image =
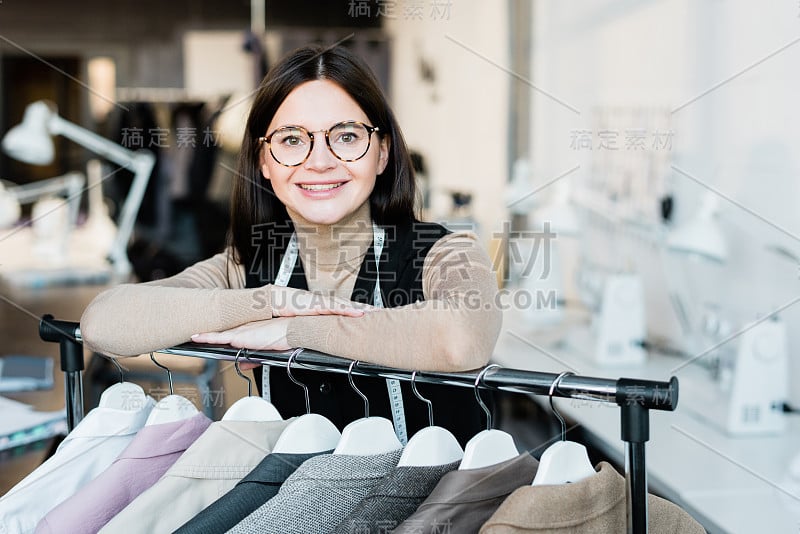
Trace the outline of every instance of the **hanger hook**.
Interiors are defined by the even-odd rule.
[[[234,363],[235,370],[238,375],[242,378],[247,381],[248,387],[248,397],[252,395],[252,383],[251,379],[242,373],[239,366],[239,359],[243,351],[245,352],[245,358],[246,356],[246,349],[242,348],[237,352]]]
[[[123,369],[121,365],[117,360],[117,359],[112,357],[108,357],[108,358],[116,367],[120,375],[120,383],[124,383],[124,374]]]
[[[367,397],[355,386],[352,376],[352,371],[354,367],[359,363],[357,359],[351,362],[351,363],[348,369],[348,380],[350,385],[359,396],[361,396],[364,401],[365,405],[365,418],[369,418],[369,401]]]
[[[479,392],[479,387],[483,385],[483,379],[488,371],[493,368],[501,368],[500,364],[490,364],[478,373],[474,385],[474,390],[477,401],[486,415],[487,421],[487,430],[492,430],[492,416],[490,411],[482,399]]]
[[[566,422],[555,407],[553,403],[553,394],[557,389],[560,382],[565,376],[574,375],[574,373],[569,371],[564,371],[557,376],[551,385],[548,393],[550,406],[552,411],[559,421],[561,426],[561,441],[566,441]]]
[[[150,358],[155,365],[167,371],[168,377],[169,388],[170,396],[174,394],[172,374],[170,370],[165,366],[156,361],[155,357],[153,352],[150,352]]]
[[[415,380],[417,371],[413,371],[411,378],[411,387],[414,394],[417,398],[426,403],[428,408],[429,426],[434,426],[433,413],[432,405],[432,401],[421,396],[417,389]]]
[[[304,348],[296,348],[291,354],[288,359],[287,364],[287,372],[288,376],[292,382],[299,386],[303,388],[305,396],[306,408],[306,413],[310,415],[310,406],[309,391],[307,386],[296,379],[292,374],[291,368],[292,362],[301,352],[303,352]]]

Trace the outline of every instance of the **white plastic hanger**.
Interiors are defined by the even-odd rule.
[[[435,466],[447,464],[461,460],[464,452],[454,435],[443,427],[434,426],[432,404],[430,400],[421,396],[417,390],[415,380],[417,371],[413,371],[411,379],[411,385],[413,393],[428,406],[429,426],[419,430],[410,438],[403,451],[398,466]]]
[[[239,359],[244,349],[240,349],[235,356],[234,366],[236,373],[248,382],[248,391],[247,396],[238,400],[231,405],[221,419],[223,421],[278,421],[282,420],[281,415],[275,406],[267,400],[260,397],[252,395],[252,383],[251,379],[242,373],[239,366]]]
[[[145,426],[167,423],[187,419],[197,414],[198,411],[194,404],[184,397],[174,394],[173,384],[171,372],[168,368],[158,363],[151,351],[150,357],[154,364],[167,371],[168,377],[170,394],[159,400],[150,413],[145,423]]]
[[[306,409],[306,414],[295,418],[282,432],[272,451],[274,453],[306,454],[332,450],[336,447],[340,440],[341,434],[334,424],[328,419],[321,415],[311,413],[309,395],[307,386],[295,379],[291,372],[292,360],[304,350],[300,348],[293,351],[287,362],[287,372],[290,379],[296,384],[302,387],[305,393]]]
[[[555,485],[578,481],[597,474],[589,459],[586,448],[581,444],[566,440],[566,422],[553,405],[553,393],[563,377],[575,373],[563,372],[556,377],[550,388],[549,395],[551,409],[560,422],[561,426],[561,440],[548,447],[543,453],[540,459],[540,463],[533,481],[531,485]]]
[[[372,455],[381,454],[400,449],[402,445],[398,439],[391,421],[382,417],[369,417],[369,402],[367,398],[355,385],[352,378],[352,369],[359,361],[353,361],[350,365],[348,371],[348,379],[352,388],[365,400],[365,417],[349,423],[344,429],[340,440],[333,454],[344,455]]]
[[[517,449],[512,436],[504,431],[492,429],[492,418],[489,410],[480,396],[479,389],[485,375],[491,368],[499,368],[499,364],[490,364],[477,375],[474,386],[475,394],[477,401],[487,416],[487,429],[480,432],[469,440],[465,448],[463,457],[458,470],[475,469],[498,464],[516,457],[520,454]]]
[[[120,382],[106,388],[101,395],[99,403],[100,407],[113,409],[133,411],[141,409],[147,404],[147,397],[143,389],[137,384],[130,382],[125,382],[122,368],[118,361],[114,358],[109,358],[117,368],[120,374]]]

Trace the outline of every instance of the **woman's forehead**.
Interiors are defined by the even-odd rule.
[[[326,129],[336,123],[348,120],[368,122],[367,116],[355,100],[342,88],[337,84],[328,80],[313,80],[302,84],[293,89],[278,108],[267,130],[287,125],[298,125],[310,130]]]

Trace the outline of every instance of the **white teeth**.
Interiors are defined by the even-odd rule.
[[[336,184],[299,184],[300,187],[305,190],[316,191],[331,190],[340,187],[344,183],[340,183]]]

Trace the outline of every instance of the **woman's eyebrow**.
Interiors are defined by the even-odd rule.
[[[349,118],[345,118],[331,123],[327,128],[312,129],[306,126],[300,124],[294,123],[289,123],[275,126],[271,131],[274,131],[283,128],[301,128],[309,132],[316,132],[324,130],[328,130],[337,125],[342,123],[355,122],[368,124],[368,121],[357,119]]]

